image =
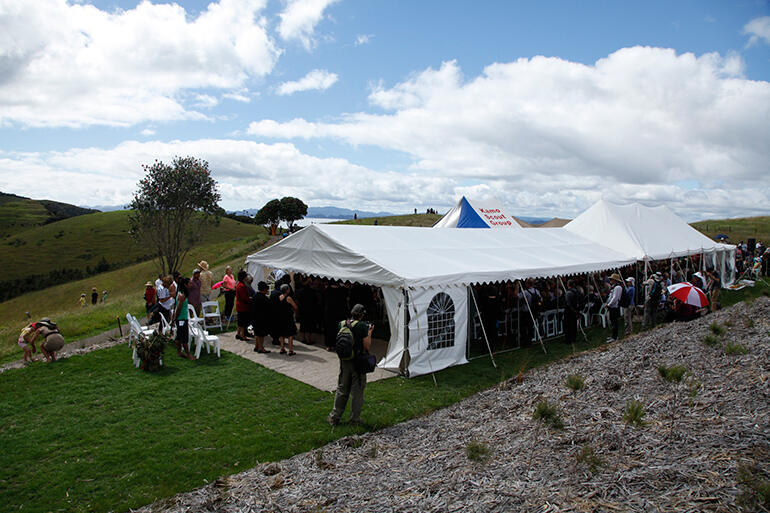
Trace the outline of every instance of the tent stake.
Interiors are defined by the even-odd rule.
[[[480,322],[485,341],[488,348],[489,354],[491,358],[494,368],[498,368],[497,367],[487,336],[484,326],[484,323],[481,316],[476,299],[474,290],[471,285],[470,289],[476,311],[479,317]]]

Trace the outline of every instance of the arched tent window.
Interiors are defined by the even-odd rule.
[[[428,329],[428,350],[450,347],[454,346],[455,336],[455,321],[454,317],[455,311],[454,303],[451,297],[444,292],[440,292],[433,297],[427,309]]]

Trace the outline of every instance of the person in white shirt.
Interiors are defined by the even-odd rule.
[[[611,291],[608,297],[607,305],[612,329],[612,334],[608,341],[614,341],[618,339],[619,321],[619,303],[622,293],[622,277],[617,273],[613,273],[610,277]]]

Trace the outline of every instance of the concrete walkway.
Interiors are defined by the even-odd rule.
[[[246,342],[235,339],[235,332],[217,334],[220,340],[221,349],[225,350],[262,365],[270,369],[324,391],[336,391],[339,368],[339,360],[335,352],[326,351],[320,337],[314,339],[315,345],[308,345],[294,341],[294,351],[298,354],[291,356],[279,353],[280,346],[271,344],[271,337],[265,337],[265,348],[272,352],[268,354],[262,354],[253,351],[254,345],[253,341]],[[371,353],[376,355],[378,361],[385,355],[387,348],[387,341],[373,339]],[[367,375],[367,383],[395,376],[393,373],[377,368],[374,372]]]

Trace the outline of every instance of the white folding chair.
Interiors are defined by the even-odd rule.
[[[601,307],[598,313],[594,313],[591,317],[591,321],[593,321],[593,318],[598,317],[600,320],[603,328],[605,328],[609,322],[609,314],[606,303],[601,305]]]
[[[207,331],[203,330],[197,322],[190,321],[188,324],[191,340],[195,340],[195,357],[197,360],[200,356],[201,348],[205,345],[208,353],[211,353],[212,345],[219,359],[220,356],[220,345],[219,338],[213,335],[209,335]]]
[[[188,303],[188,318],[190,321],[194,321],[199,323],[203,322],[204,319],[202,317],[198,317],[197,313],[195,310],[194,306]]]
[[[169,322],[163,315],[160,315],[162,330],[163,334],[168,336],[175,337],[176,330],[174,325]]]
[[[557,313],[555,309],[549,310],[543,313],[544,323],[544,327],[545,337],[548,338],[555,336],[557,333]]]
[[[203,328],[207,330],[207,329],[215,327],[222,329],[222,324],[218,301],[207,301],[202,304],[203,324]]]
[[[129,347],[133,347],[132,357],[133,363],[138,368],[141,362],[137,355],[136,344],[141,336],[149,337],[153,332],[153,330],[148,328],[142,328],[138,320],[129,313],[127,313],[126,317],[129,327],[129,332],[128,343]]]

